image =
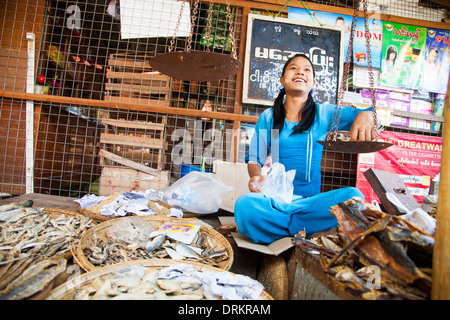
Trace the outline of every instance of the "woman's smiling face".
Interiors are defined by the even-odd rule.
[[[308,95],[314,86],[315,82],[314,77],[314,71],[313,67],[308,59],[304,57],[296,57],[289,62],[285,69],[284,73],[281,77],[280,80],[286,91],[291,93],[298,92],[304,92]]]

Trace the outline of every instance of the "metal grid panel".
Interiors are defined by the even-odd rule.
[[[34,192],[77,197],[89,192],[98,192],[98,185],[102,182],[110,187],[107,192],[118,190],[122,186],[129,189],[152,182],[155,188],[179,179],[182,169],[180,160],[198,167],[206,155],[206,168],[210,170],[212,159],[234,160],[232,138],[239,136],[238,161],[245,161],[245,137],[241,134],[249,123],[241,123],[241,130],[234,131],[235,122],[230,120],[204,119],[199,117],[146,111],[146,106],[167,106],[183,109],[201,110],[211,105],[212,111],[234,113],[238,90],[236,77],[214,82],[195,82],[161,78],[152,75],[153,69],[145,63],[148,58],[167,51],[170,45],[171,36],[122,39],[120,35],[120,21],[116,15],[120,6],[119,0],[87,2],[83,1],[41,0],[32,3],[28,0],[0,0],[0,15],[2,23],[0,53],[0,88],[8,92],[26,92],[27,32],[33,32],[36,37],[36,70],[31,83],[38,84],[38,75],[44,75],[48,95],[74,98],[72,103],[34,102],[34,163]],[[18,98],[1,98],[0,145],[4,147],[0,153],[1,180],[0,195],[25,193],[27,164],[26,159],[26,100]],[[324,156],[323,185],[325,190],[355,184],[356,156],[336,154],[327,151]],[[227,46],[227,27],[223,5],[212,18],[212,33],[217,41],[213,50],[220,53],[229,53]],[[201,3],[193,35],[193,49],[205,50],[204,33],[207,23],[209,2]],[[105,101],[106,96],[118,97],[133,104],[133,108],[118,108],[88,107],[77,103],[77,98]],[[240,47],[243,8],[232,7],[238,48]],[[400,16],[419,11],[416,3],[407,0],[389,1],[392,6],[398,3],[409,8],[398,11]],[[265,107],[256,105],[242,105],[242,114],[259,115]],[[110,167],[117,171],[116,180],[102,179],[102,169]],[[328,0],[315,2],[332,6],[351,7],[352,1],[338,2]],[[138,164],[161,172],[156,176],[151,174],[143,175],[142,171],[132,168]],[[184,50],[188,37],[177,37],[173,50]],[[150,148],[147,139],[162,140],[162,149]],[[163,135],[152,127],[149,123],[164,123]],[[105,140],[105,134],[116,135],[123,141]],[[113,65],[112,60],[123,57],[124,65]],[[127,169],[128,182],[122,177],[120,168]],[[113,92],[117,83],[121,84],[122,93]],[[106,119],[119,122],[118,126],[107,124]],[[132,72],[132,80],[124,77]],[[123,121],[128,121],[131,125],[123,126]],[[121,158],[111,159],[111,153]],[[440,9],[434,4],[431,9]],[[122,91],[126,86],[128,93]]]

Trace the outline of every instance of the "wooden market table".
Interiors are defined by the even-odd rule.
[[[290,259],[288,270],[289,298],[295,300],[334,300],[338,299],[347,300],[357,300],[361,298],[355,296],[346,291],[340,286],[335,278],[325,272],[320,264],[317,256],[310,253],[305,250],[305,249],[295,246]]]

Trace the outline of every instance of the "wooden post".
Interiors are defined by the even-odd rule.
[[[440,175],[439,195],[437,209],[437,224],[435,236],[435,244],[433,256],[432,277],[432,300],[450,300],[450,113],[450,80],[445,101],[444,112],[443,137],[443,144]]]

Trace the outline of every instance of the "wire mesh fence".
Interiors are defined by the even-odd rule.
[[[31,192],[77,197],[90,193],[107,195],[119,191],[163,188],[191,170],[212,170],[214,160],[245,163],[248,146],[255,121],[227,118],[226,114],[257,116],[268,106],[241,103],[239,75],[216,81],[183,81],[159,73],[150,65],[151,57],[173,50],[185,50],[190,43],[193,50],[208,50],[229,55],[232,41],[226,3],[199,2],[195,15],[195,2],[186,2],[182,11],[182,1],[141,1],[135,0],[83,1],[41,0],[37,2],[2,0],[0,11],[2,25],[0,51],[1,124],[0,131],[0,197]],[[322,166],[323,191],[356,184],[357,155],[325,151]],[[419,1],[387,1],[369,1],[376,12],[440,22],[447,15],[444,7],[428,2],[428,6],[418,8]],[[247,1],[243,7],[233,0],[230,9],[238,53],[241,60],[245,47],[245,8],[260,14],[287,16],[275,10],[261,8],[261,1]],[[27,73],[27,62],[30,55],[26,33],[34,32],[35,68],[31,75]],[[349,8],[353,5],[352,1],[337,2],[328,0],[309,2]],[[33,100],[30,113],[25,92],[42,94],[42,98]],[[27,158],[27,134],[32,129],[32,159]],[[387,130],[406,132],[417,132],[409,128],[390,126]],[[440,136],[440,131],[421,130],[420,134]],[[205,116],[198,115],[200,110],[206,111]]]

